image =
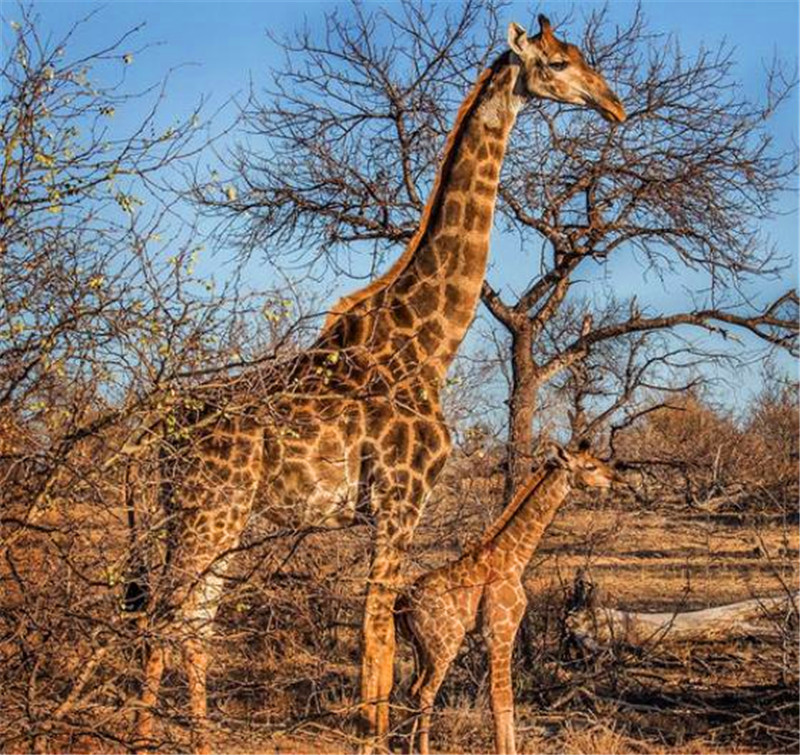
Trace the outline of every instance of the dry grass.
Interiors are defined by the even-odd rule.
[[[798,713],[787,694],[796,683],[796,632],[793,649],[748,640],[652,649],[642,658],[628,652],[587,664],[564,656],[558,646],[558,617],[577,568],[588,570],[607,605],[638,611],[690,610],[775,593],[797,584],[799,538],[796,525],[777,517],[750,517],[679,511],[638,511],[626,499],[580,498],[563,509],[545,537],[527,576],[532,609],[519,639],[516,679],[518,742],[521,751],[545,753],[726,753],[779,751]],[[310,536],[293,552],[294,538],[271,545],[268,559],[260,549],[244,553],[235,563],[232,577],[245,575],[257,563],[261,568],[247,581],[229,586],[220,612],[210,682],[214,749],[227,752],[353,752],[357,750],[358,632],[370,534],[364,527]],[[472,640],[454,666],[442,692],[432,734],[435,749],[445,752],[483,752],[493,748],[486,668],[481,644]],[[456,556],[480,534],[497,510],[485,504],[495,486],[483,484],[480,496],[455,495],[429,507],[411,557],[416,569],[428,568]],[[87,572],[103,580],[103,565],[114,564],[124,545],[122,517],[110,510],[106,518],[83,530],[76,550],[88,554],[100,546],[104,559],[86,559]],[[165,750],[183,749],[188,741],[184,682],[174,658],[161,706]],[[395,722],[407,716],[403,698],[412,672],[408,649],[400,645]],[[52,748],[77,752],[125,750],[110,743],[78,737],[52,740]],[[51,546],[36,549],[33,535],[24,548],[31,570],[57,565]],[[780,714],[764,716],[763,701],[773,699]],[[78,509],[67,512],[70,518],[84,518]],[[255,541],[263,534],[256,528],[249,536]]]
[[[544,539],[530,570],[530,588],[539,593],[544,586],[567,579],[580,567],[590,568],[593,579],[610,601],[630,609],[653,611],[674,609],[691,610],[782,592],[784,585],[796,585],[798,580],[797,557],[800,540],[796,525],[776,519],[765,523],[743,517],[677,513],[636,512],[620,508],[593,509],[584,505],[564,508]]]
[[[554,711],[551,706],[565,690],[544,688],[574,682],[555,671],[534,668],[559,665],[534,635],[534,648],[517,648],[523,658],[516,671],[518,743],[522,752],[565,753],[729,753],[780,750],[799,718],[791,686],[796,683],[796,652],[757,641],[717,642],[680,647],[650,648],[645,659],[627,655],[584,675],[584,691]],[[527,576],[532,610],[551,614],[545,623],[532,621],[536,630],[553,631],[558,615],[558,597],[569,589],[578,568],[587,570],[601,595],[602,604],[638,611],[694,610],[760,596],[780,594],[798,587],[798,551],[800,540],[795,515],[766,517],[687,511],[639,511],[622,499],[581,499],[563,509],[543,540]],[[486,681],[480,646],[465,651],[453,670],[440,698],[441,711],[434,724],[433,740],[442,752],[483,751],[492,748],[491,719],[485,697]],[[420,560],[428,567],[454,557],[460,547],[432,548],[433,538],[420,546]],[[472,540],[487,512],[466,518],[460,544]],[[773,695],[781,715],[763,716],[762,701]],[[520,643],[527,641],[524,626]]]

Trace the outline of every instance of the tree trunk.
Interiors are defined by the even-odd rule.
[[[512,383],[509,400],[509,424],[507,454],[507,464],[504,491],[504,502],[510,501],[515,492],[530,474],[530,467],[533,450],[533,422],[536,406],[538,384],[532,350],[532,332],[527,320],[521,327],[512,331]]]

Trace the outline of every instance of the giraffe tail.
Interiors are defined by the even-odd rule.
[[[139,528],[136,512],[136,501],[138,473],[138,463],[134,460],[130,460],[125,469],[125,506],[127,514],[130,555],[122,602],[123,613],[140,615],[146,608],[149,600],[149,592],[147,568],[146,561],[139,542]]]
[[[123,612],[133,614],[139,614],[144,611],[149,601],[150,592],[147,583],[146,579],[143,574],[141,577],[135,577],[131,578],[126,582],[122,604],[122,608]]]
[[[411,647],[414,661],[414,680],[410,689],[411,697],[415,698],[425,679],[427,666],[424,646],[415,632],[411,618],[413,610],[412,601],[408,594],[403,594],[398,599],[395,606],[395,625],[397,633],[407,641]]]

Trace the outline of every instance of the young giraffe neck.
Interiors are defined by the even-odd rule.
[[[568,471],[559,467],[549,467],[544,475],[538,476],[523,492],[524,499],[502,529],[496,535],[490,546],[497,551],[501,549],[519,570],[523,570],[532,557],[545,531],[569,492],[571,485]]]
[[[479,546],[484,546],[490,543],[506,526],[509,521],[513,518],[517,511],[526,501],[532,490],[537,487],[548,473],[549,467],[545,464],[543,464],[536,469],[534,475],[517,492],[512,500],[482,536],[479,542]]]

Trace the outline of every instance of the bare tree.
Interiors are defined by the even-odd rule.
[[[177,163],[192,159],[208,146],[210,136],[198,108],[183,119],[166,121],[159,111],[166,81],[140,93],[132,90],[125,72],[148,52],[133,29],[76,56],[73,51],[98,25],[93,12],[59,38],[46,36],[32,8],[8,8],[11,40],[0,67],[0,439],[0,748],[13,749],[65,748],[79,740],[110,747],[122,740],[135,634],[122,609],[121,588],[135,544],[127,541],[125,465],[146,421],[167,420],[182,386],[247,359],[283,327],[281,297],[249,299],[237,294],[235,281],[218,289],[194,270],[200,250],[192,227],[181,223],[175,197],[167,189]],[[140,121],[124,129],[115,118],[124,108],[140,112]]]
[[[167,519],[154,494],[162,482],[146,451],[162,440],[166,455],[184,439],[178,420],[196,408],[197,388],[229,388],[231,376],[267,376],[278,349],[291,352],[300,334],[300,304],[291,293],[242,295],[236,276],[222,290],[196,273],[196,224],[180,224],[186,208],[167,189],[187,164],[204,155],[210,138],[200,110],[174,122],[159,105],[165,86],[132,93],[125,73],[148,53],[135,29],[77,58],[70,56],[82,25],[57,40],[43,39],[35,15],[24,7],[15,12],[0,75],[0,458],[0,750],[131,749],[130,714],[138,694],[141,644],[160,639],[158,626],[134,627],[129,577],[164,546]],[[521,295],[485,289],[490,316],[511,312],[510,328],[494,327],[514,396],[532,396],[533,420],[511,401],[516,460],[557,408],[573,435],[607,433],[646,479],[639,487],[719,506],[750,505],[736,491],[753,490],[770,505],[781,500],[789,528],[796,501],[797,422],[795,386],[763,395],[743,424],[677,400],[709,358],[729,358],[670,335],[678,323],[705,330],[754,329],[767,344],[787,345],[792,294],[772,304],[745,300],[749,285],[780,274],[781,261],[747,225],[767,216],[794,157],[777,155],[769,142],[768,108],[722,112],[726,74],[724,59],[672,62],[636,15],[634,32],[597,33],[596,59],[629,93],[630,123],[612,134],[554,105],[533,105],[547,129],[520,125],[499,211],[499,225],[518,231],[525,246],[546,249]],[[413,233],[453,112],[476,74],[501,47],[500,4],[474,1],[440,8],[415,3],[334,13],[323,36],[307,31],[287,43],[287,64],[269,91],[256,93],[243,112],[253,133],[231,157],[229,176],[195,175],[201,207],[225,224],[245,253],[260,249],[357,276],[366,276]],[[351,710],[358,663],[357,630],[371,534],[348,527],[331,536],[273,528],[258,519],[241,544],[220,613],[214,697],[219,719],[258,735],[324,732],[341,749],[342,714]],[[496,364],[480,347],[451,372],[446,399],[464,431],[418,553],[421,565],[454,556],[491,519],[486,502],[498,499],[494,411],[486,399]],[[666,275],[693,266],[704,271],[712,293],[696,310],[658,315],[634,301],[581,297],[576,283],[613,252]],[[165,703],[153,747],[174,751],[184,746],[185,720]],[[694,109],[710,120],[697,168],[680,150],[691,146],[680,124]],[[652,101],[646,100],[646,75],[625,57],[631,50],[652,51]],[[140,121],[126,131],[119,121],[125,107],[140,113]],[[514,348],[517,326],[530,337],[530,353]],[[687,230],[693,224],[712,240],[697,247]],[[591,191],[579,183],[588,171],[598,179]],[[596,209],[590,219],[583,204],[590,193]],[[788,533],[783,552],[797,554]],[[531,384],[519,368],[533,364]],[[658,143],[659,123],[672,124]],[[697,446],[685,442],[696,427]]]
[[[597,344],[631,334],[673,330],[682,324],[725,336],[742,328],[768,344],[793,349],[798,298],[792,289],[768,303],[750,295],[755,283],[780,277],[787,260],[761,232],[761,222],[773,216],[780,193],[789,187],[797,159],[794,150],[782,151],[770,133],[770,119],[795,86],[778,62],[768,71],[761,100],[747,100],[736,86],[733,52],[724,45],[685,55],[676,38],[648,30],[641,7],[632,9],[627,23],[614,27],[603,7],[578,22],[564,21],[564,34],[580,44],[621,94],[630,117],[612,131],[589,116],[551,103],[535,102],[522,115],[505,164],[496,223],[518,234],[522,245],[541,252],[526,274],[529,282],[520,293],[502,294],[487,280],[482,300],[511,343],[512,381],[509,400],[507,492],[517,484],[533,445],[533,424],[540,392],[552,380],[581,361]],[[285,64],[262,90],[254,91],[242,112],[250,134],[227,158],[231,191],[222,199],[217,185],[198,180],[195,195],[208,212],[222,220],[247,255],[260,248],[272,255],[288,250],[312,255],[340,271],[368,276],[389,250],[412,235],[456,104],[475,75],[503,47],[497,18],[504,6],[491,0],[441,8],[411,1],[372,11],[358,5],[328,13],[322,33],[305,29],[279,43],[286,54]],[[579,331],[543,352],[540,345],[579,277],[591,276],[613,256],[628,259],[639,269],[668,280],[690,270],[697,281],[698,307],[664,314],[634,298],[610,321],[581,312]]]
[[[573,362],[552,379],[541,394],[542,410],[537,415],[547,418],[533,424],[540,434],[548,431],[541,422],[553,423],[561,414],[573,441],[607,433],[613,448],[613,437],[651,411],[671,405],[669,396],[682,395],[710,382],[701,370],[714,360],[725,362],[725,354],[712,354],[708,349],[695,347],[690,343],[677,344],[656,330],[624,334],[587,346],[581,359]],[[535,348],[535,355],[559,350],[559,344],[571,342],[580,337],[587,327],[586,316],[580,321],[577,316],[590,308],[584,300],[573,300],[555,316],[548,331]],[[597,328],[620,320],[620,307],[611,301],[604,311],[600,312]]]

